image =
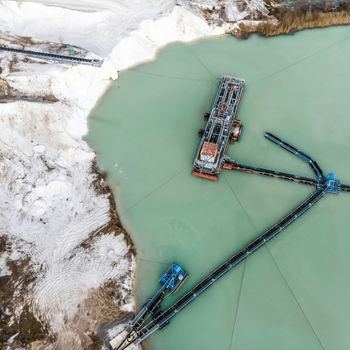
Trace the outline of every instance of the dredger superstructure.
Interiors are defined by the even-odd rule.
[[[217,176],[221,171],[225,160],[227,156],[227,152],[230,142],[238,141],[241,135],[242,129],[241,121],[237,119],[238,108],[243,93],[245,80],[228,76],[223,76],[220,83],[210,114],[205,114],[208,118],[207,124],[204,130],[199,130],[202,136],[200,144],[193,163],[195,170],[191,173],[195,176],[215,181],[217,180]]]

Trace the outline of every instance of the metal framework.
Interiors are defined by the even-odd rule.
[[[214,102],[213,106],[196,155],[192,166],[196,169],[193,175],[206,174],[214,176],[220,172],[223,164],[223,159],[225,158],[230,141],[236,141],[239,139],[242,127],[239,120],[235,119],[244,88],[244,80],[228,76],[224,76],[221,80]],[[209,155],[204,150],[210,145],[213,153]]]

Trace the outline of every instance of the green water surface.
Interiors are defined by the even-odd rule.
[[[161,51],[156,61],[124,71],[102,99],[90,118],[89,142],[96,150],[100,167],[108,173],[109,184],[113,187],[122,221],[136,243],[138,263],[136,293],[140,304],[156,290],[159,277],[172,261],[180,262],[191,276],[179,293],[183,294],[215,267],[285,215],[310,194],[314,189],[305,186],[247,174],[224,172],[216,184],[191,176],[191,166],[199,141],[196,131],[206,125],[201,115],[210,110],[222,73],[246,79],[246,89],[238,112],[244,128],[240,142],[230,146],[230,157],[239,161],[312,176],[310,167],[265,139],[262,133],[270,131],[313,156],[325,171],[334,170],[343,183],[350,183],[350,94],[350,26],[307,31],[293,35],[267,39],[254,36],[244,41],[227,37],[188,44],[173,44]],[[228,274],[173,320],[168,327],[152,336],[147,343],[150,350],[308,350],[350,350],[350,194],[329,195],[278,237]],[[175,298],[169,297],[165,303],[172,303]]]

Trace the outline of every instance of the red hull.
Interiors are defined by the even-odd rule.
[[[233,170],[234,168],[234,166],[230,164],[226,163],[223,164],[223,169],[228,170]]]
[[[198,177],[212,181],[217,181],[218,179],[219,178],[215,175],[212,175],[198,172],[194,170],[193,172],[192,170],[192,175]]]

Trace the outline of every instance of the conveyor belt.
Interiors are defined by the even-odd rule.
[[[323,173],[317,162],[303,152],[283,141],[279,138],[268,132],[264,134],[266,138],[288,151],[309,164],[316,175],[316,179],[308,177],[269,169],[240,163],[226,159],[223,165],[223,169],[237,171],[271,177],[316,187],[318,189],[327,186],[329,192],[338,193],[341,191],[346,192],[350,192],[350,185],[341,184],[339,180],[335,179],[332,180],[332,175],[334,178],[334,173],[330,172],[326,177]],[[333,187],[328,186],[333,180]]]
[[[138,329],[143,323],[146,317],[155,310],[157,309],[164,298],[166,290],[166,286],[162,286],[155,294],[155,295],[146,302],[141,309],[135,316],[129,325],[130,331],[136,329]]]
[[[231,170],[261,175],[271,177],[277,178],[289,181],[303,184],[316,187],[320,182],[313,178],[302,176],[274,170],[265,168],[248,165],[235,162],[231,161],[227,161],[224,168],[229,170],[229,167],[232,167]]]
[[[98,59],[94,59],[82,58],[74,56],[62,55],[36,51],[11,48],[4,47],[0,46],[0,51],[4,51],[18,53],[37,58],[47,59],[57,61],[61,61],[65,63],[86,64],[101,67],[103,63],[103,60]]]
[[[237,171],[245,173],[255,174],[270,177],[276,178],[288,181],[316,187],[317,188],[321,188],[327,184],[327,178],[324,177],[316,179],[308,177],[274,170],[266,168],[258,167],[227,160],[224,165],[223,168],[227,170]],[[350,185],[342,184],[337,184],[336,189],[337,187],[338,192],[341,191],[346,192],[350,192]]]
[[[323,173],[317,162],[303,152],[285,142],[280,139],[272,134],[266,131],[265,136],[266,138],[278,145],[289,152],[295,155],[302,160],[307,162],[311,167],[314,172],[319,179],[323,179],[324,177]]]
[[[340,186],[340,190],[346,192],[350,192],[350,185],[346,185],[342,184]]]
[[[174,316],[196,299],[205,291],[229,271],[276,236],[286,228],[314,205],[327,193],[327,187],[323,185],[323,188],[315,192],[308,199],[275,225],[266,231],[259,237],[233,256],[210,274],[179,300],[171,307],[165,311],[161,312],[159,316],[141,329],[137,331],[137,333],[133,338],[129,338],[126,344],[119,347],[119,350],[123,350],[133,343],[139,344],[157,330],[166,326]]]

